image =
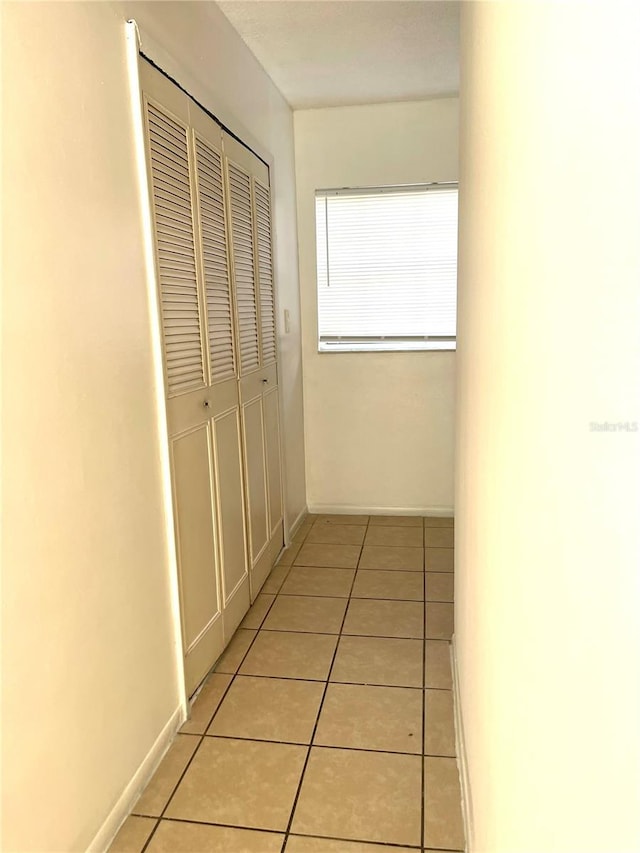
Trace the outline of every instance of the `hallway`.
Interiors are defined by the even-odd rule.
[[[308,515],[194,702],[192,713],[112,845],[111,853],[210,851],[222,853],[365,853],[464,849],[455,743],[449,643],[453,627],[453,518],[444,518]]]

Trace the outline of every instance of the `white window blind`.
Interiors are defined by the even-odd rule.
[[[457,184],[347,190],[321,190],[316,192],[316,221],[319,351],[357,350],[455,349],[457,257]]]

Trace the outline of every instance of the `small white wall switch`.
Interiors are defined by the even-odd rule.
[[[284,329],[286,334],[290,333],[290,313],[288,309],[284,309]]]

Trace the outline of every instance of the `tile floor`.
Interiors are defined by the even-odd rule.
[[[112,845],[111,853],[200,853],[398,853],[464,850],[458,771],[456,765],[449,644],[453,627],[453,519],[409,517],[325,516],[309,516],[267,580],[262,591],[195,700],[191,714]]]

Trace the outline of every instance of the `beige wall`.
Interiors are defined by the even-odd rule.
[[[305,502],[297,284],[292,126],[291,111],[221,14],[210,4],[3,3],[3,385],[4,531],[3,554],[3,849],[10,851],[82,851],[88,847],[180,702],[172,613],[143,251],[125,56],[124,21],[133,14],[212,96],[224,109],[227,123],[247,129],[275,158],[277,256],[282,305],[292,312],[293,333],[282,338],[289,518],[297,516]]]
[[[607,4],[473,4],[464,6],[462,42],[459,307],[456,487],[456,642],[473,818],[472,853],[626,853],[640,848],[640,674],[639,517],[640,432],[592,432],[590,422],[640,422],[640,158],[640,55],[637,49],[638,9]]]
[[[433,101],[298,111],[294,115],[295,131],[301,300],[302,304],[307,495],[310,509],[403,510],[450,509],[453,505],[454,383],[455,354],[450,352],[381,353],[317,353],[314,190],[318,188],[457,180],[458,104],[454,98]]]

